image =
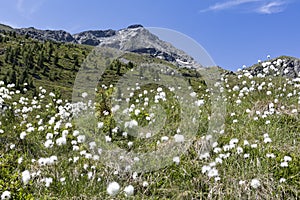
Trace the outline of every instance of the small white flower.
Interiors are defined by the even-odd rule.
[[[21,140],[25,139],[26,135],[27,135],[26,132],[21,132],[20,137]]]
[[[288,167],[288,162],[285,161],[281,163],[280,166],[283,167]]]
[[[124,188],[125,196],[130,196],[134,194],[134,187],[132,185],[128,185],[130,186],[127,186]]]
[[[204,153],[199,156],[200,160],[207,159],[211,156],[210,155],[208,152],[206,152]]]
[[[164,142],[169,140],[169,137],[167,136],[163,136],[162,138],[161,136],[161,141]]]
[[[86,135],[79,135],[77,138],[78,143],[83,143],[84,142],[86,137],[84,136]]]
[[[173,158],[173,162],[177,164],[177,166],[180,162],[180,158],[177,156]]]
[[[288,162],[292,160],[293,159],[289,156],[284,156],[284,161]]]
[[[28,184],[28,183],[30,179],[30,172],[27,170],[26,170],[22,172],[22,180],[25,185]]]
[[[278,181],[281,183],[285,182],[287,180],[284,178],[282,178]]]
[[[272,141],[269,137],[265,137],[267,138],[264,138],[264,143],[271,143]]]
[[[253,187],[254,189],[258,189],[256,188],[260,187],[260,181],[257,179],[252,179],[251,181],[251,185],[250,183],[251,187]]]
[[[246,181],[240,180],[239,183],[239,185],[242,185],[246,183]]]
[[[116,182],[112,182],[108,185],[107,189],[107,193],[112,196],[116,195],[119,191],[120,189],[120,185]]]
[[[142,187],[146,187],[150,184],[146,181],[144,181],[142,185],[144,186]]]
[[[44,182],[45,180],[45,186],[47,187],[51,186],[50,185],[53,181],[53,180],[50,176],[49,178],[45,178]]]
[[[130,149],[133,145],[133,142],[129,141],[131,142],[128,142],[128,146]]]
[[[218,176],[218,170],[215,168],[213,168],[209,170],[208,173],[209,178],[210,177],[214,177]]]
[[[210,166],[205,165],[201,168],[203,169],[201,170],[203,174],[209,171],[211,168]]]
[[[21,158],[18,158],[18,164],[21,164],[23,160],[23,157],[19,157]]]
[[[105,124],[102,122],[98,122],[97,126],[100,130],[103,126]]]
[[[11,192],[9,191],[4,191],[1,196],[1,200],[6,200],[11,198]]]
[[[266,156],[268,158],[275,158],[275,155],[272,153],[267,153]]]
[[[105,141],[107,142],[111,142],[112,140],[113,139],[109,136],[105,136]]]
[[[179,134],[175,134],[174,136],[175,142],[179,143],[184,142],[184,136]]]
[[[59,146],[67,144],[66,143],[66,138],[65,137],[61,137],[56,140],[56,144]]]
[[[243,152],[243,148],[239,147],[237,147],[237,154],[241,154]]]
[[[85,98],[89,95],[85,92],[83,94],[82,92],[82,97]]]

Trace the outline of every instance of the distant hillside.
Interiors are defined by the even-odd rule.
[[[26,35],[21,35],[13,31],[6,31],[2,30],[0,33],[0,80],[6,83],[14,83],[17,89],[22,90],[24,87],[24,83],[28,83],[34,95],[37,88],[41,86],[50,91],[58,90],[66,98],[70,98],[75,78],[82,63],[87,57],[94,47],[87,45],[57,42],[49,40],[45,41],[36,40]],[[173,68],[177,68],[190,82],[204,82],[200,79],[197,79],[201,76],[194,69],[181,68],[179,69],[171,63],[151,56],[152,55],[143,55],[128,52],[128,54],[125,54],[122,60],[112,63],[107,69],[103,77],[101,77],[103,83],[112,83],[117,81],[120,76],[137,64],[146,62],[163,63]]]

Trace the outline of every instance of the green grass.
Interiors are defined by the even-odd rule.
[[[212,136],[215,141],[213,148],[208,145],[213,140],[207,135],[210,123],[214,121],[212,107],[214,109],[210,85],[205,83],[204,73],[186,69],[178,69],[174,66],[161,60],[135,54],[126,54],[122,57],[131,61],[133,65],[120,62],[115,60],[107,65],[97,87],[95,102],[95,113],[90,115],[88,111],[80,111],[85,114],[83,118],[77,118],[64,100],[71,100],[72,88],[80,66],[73,68],[74,62],[72,55],[77,54],[81,64],[92,49],[86,46],[55,43],[51,43],[55,48],[48,61],[43,64],[50,69],[43,75],[43,69],[29,69],[28,80],[32,79],[33,87],[20,85],[16,88],[8,88],[5,84],[0,87],[0,96],[6,106],[11,106],[0,115],[0,194],[10,190],[12,199],[299,199],[300,183],[299,85],[289,79],[280,77],[252,78],[225,74],[218,87],[223,88],[222,99],[225,103],[226,113],[222,113],[224,118],[223,134],[216,133]],[[159,156],[166,156],[162,160],[163,166],[154,170],[148,170],[157,167],[159,163],[149,156],[143,170],[136,172],[129,170],[116,169],[112,166],[122,166],[127,160],[118,160],[120,154],[110,157],[105,156],[118,148],[136,155],[142,160],[144,153],[160,152]],[[183,75],[181,82],[177,82],[179,87],[185,83],[192,88],[176,88],[172,91],[162,83],[174,82],[176,76],[169,73],[159,72],[159,79],[154,72],[140,71],[139,67],[143,62],[155,65],[162,64]],[[37,45],[47,53],[50,42],[42,43],[20,36],[5,34],[10,40],[0,43],[0,49],[18,48],[22,40],[30,49]],[[129,105],[136,104],[134,109],[118,118],[118,113],[111,112],[116,99],[121,99],[123,103],[132,91],[133,95],[129,100]],[[129,134],[125,137],[123,132],[140,133],[140,129],[126,128],[124,124],[128,119],[137,121],[140,127],[153,131],[152,138],[141,138]],[[192,132],[191,144],[185,151],[173,153],[172,148],[183,148],[177,143],[168,146],[176,134],[183,134],[187,140],[189,131]],[[4,80],[7,73],[13,69],[12,63],[5,61],[5,54],[0,55],[1,69],[0,77]],[[115,181],[122,187],[116,196],[110,196],[107,191],[108,184]],[[195,108],[189,100],[192,89],[197,93],[197,99],[204,99],[204,104]],[[23,56],[17,58],[18,64],[13,67],[17,74],[17,81],[24,69]],[[41,165],[41,158],[49,158],[56,155],[58,160],[51,164]],[[200,115],[195,123],[197,128],[190,130],[194,125],[193,120],[186,120],[183,114]],[[155,96],[159,95],[158,86],[166,93],[166,101],[161,100],[154,102]],[[134,195],[127,198],[123,190],[128,185],[134,186]],[[26,170],[33,174],[26,185],[22,180],[22,173]],[[28,92],[10,93],[13,98],[7,98],[6,88],[10,91],[22,90],[28,87]],[[136,81],[142,83],[141,74],[150,80],[151,84],[136,85]],[[94,141],[103,151],[99,156],[97,148],[91,149],[89,143]],[[202,171],[207,167],[217,169],[217,175]],[[41,50],[35,50],[33,64],[37,68],[38,54]],[[75,133],[77,129],[80,135],[86,135],[86,141],[82,143]],[[251,183],[255,179],[259,180],[260,185],[255,189]],[[52,178],[52,183],[46,188],[45,178]],[[55,143],[49,148],[44,147],[47,140]],[[53,65],[55,54],[59,57],[58,65]],[[177,155],[181,161],[177,164],[171,160]],[[286,158],[291,158],[286,167],[281,166]],[[63,135],[67,144],[58,144]],[[103,122],[103,127],[97,128],[97,122]],[[105,136],[111,137],[111,142],[105,142]],[[87,101],[89,96],[81,99],[84,105]],[[49,95],[52,90],[56,92],[56,97]],[[145,97],[149,97],[149,104],[145,105]],[[169,136],[168,142],[161,139],[165,136]],[[265,85],[259,91],[258,88],[264,81]],[[26,135],[22,140],[20,136],[23,131]],[[138,167],[144,164],[136,161]],[[271,142],[266,143],[266,138],[270,138]],[[37,74],[42,79],[35,79]],[[275,158],[268,158],[269,153]],[[186,102],[175,96],[182,97]],[[56,78],[50,77],[56,73]],[[136,108],[141,111],[136,114]],[[103,111],[109,111],[106,116]],[[146,120],[150,115],[152,120]],[[177,127],[182,127],[179,133]],[[132,141],[132,147],[127,143]],[[119,111],[123,111],[122,105]],[[33,127],[32,131],[27,128]]]

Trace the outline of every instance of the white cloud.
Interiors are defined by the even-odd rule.
[[[254,12],[265,14],[269,14],[278,13],[284,11],[285,8],[288,2],[287,1],[279,0],[229,0],[221,2],[220,2],[213,5],[199,12],[218,11],[227,10],[233,8],[244,8],[244,9],[249,11]],[[243,6],[247,3],[247,7]]]
[[[213,5],[208,8],[201,11],[202,12],[213,11],[217,11],[224,10],[239,6],[243,4],[256,2],[263,1],[261,0],[229,0],[231,1],[227,1],[222,3],[217,3]]]
[[[279,1],[274,1],[263,5],[257,9],[257,12],[264,14],[269,14],[278,13],[284,11],[285,7],[285,2]]]

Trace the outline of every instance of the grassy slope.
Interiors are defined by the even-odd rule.
[[[138,173],[136,178],[132,173],[124,174],[115,174],[113,169],[101,162],[86,158],[77,151],[73,151],[71,140],[78,140],[71,132],[81,127],[62,127],[56,130],[53,125],[49,125],[48,120],[57,113],[56,102],[47,94],[55,88],[59,88],[66,99],[70,97],[73,82],[79,66],[74,68],[73,54],[79,55],[80,63],[91,49],[86,46],[53,43],[54,51],[49,62],[44,63],[49,69],[45,75],[42,70],[36,70],[36,75],[31,68],[28,74],[41,76],[41,80],[33,78],[35,87],[44,86],[47,90],[46,99],[40,99],[38,103],[43,106],[42,111],[34,108],[26,121],[36,127],[34,133],[28,133],[25,140],[20,140],[20,133],[27,128],[21,123],[23,119],[11,115],[7,111],[1,119],[1,129],[4,133],[0,136],[1,146],[1,173],[0,186],[0,193],[5,190],[11,190],[15,199],[28,199],[32,197],[39,199],[69,199],[74,198],[93,199],[111,199],[106,190],[108,183],[116,180],[123,188],[131,183],[135,189],[135,195],[131,199],[285,199],[299,199],[300,183],[299,175],[300,158],[299,115],[292,110],[298,108],[299,86],[281,77],[248,79],[245,75],[239,79],[233,75],[228,75],[224,83],[226,108],[224,134],[218,138],[218,144],[214,150],[209,151],[209,157],[200,159],[205,155],[200,154],[204,142],[201,138],[206,135],[208,118],[210,111],[209,93],[205,92],[206,87],[202,79],[193,71],[183,69],[179,70],[191,84],[201,100],[205,98],[205,104],[199,108],[201,115],[198,131],[195,135],[195,141],[186,154],[180,155],[180,162],[153,172]],[[160,147],[156,141],[167,134],[171,139],[179,122],[177,115],[172,115],[175,109],[169,106],[173,104],[172,97],[166,103],[161,104],[174,121],[170,121],[164,129],[152,139],[146,140],[131,137],[123,138],[121,132],[111,133],[109,129],[114,128],[111,115],[105,116],[101,114],[111,102],[103,100],[104,96],[109,97],[114,89],[109,88],[99,90],[99,102],[96,106],[100,113],[98,120],[104,121],[103,134],[111,136],[114,143],[127,150],[141,152],[152,150]],[[49,150],[43,147],[47,133],[57,131],[59,135],[54,135],[54,142],[59,138],[63,130],[69,130],[67,145],[63,146],[54,145]],[[102,78],[102,83],[108,86],[116,82],[127,71],[131,69],[126,65],[122,63],[121,74],[117,74],[114,67],[108,68]],[[19,47],[22,40],[30,47],[36,44],[46,46],[45,44],[21,37],[6,36],[11,39],[5,43],[0,43],[0,49],[5,49],[10,46],[14,48]],[[38,159],[42,157],[49,157],[55,154],[58,158],[57,164],[42,167],[35,163],[31,163],[31,159]],[[127,54],[125,58],[132,61],[137,65],[142,62],[156,63],[165,62],[149,57]],[[21,174],[25,169],[34,172],[41,169],[41,175],[33,178],[25,187],[21,180]],[[219,180],[202,172],[204,165],[217,166]],[[8,71],[12,70],[12,65],[4,62],[4,53],[0,58],[2,63],[0,76],[4,78]],[[138,98],[138,94],[145,90],[149,91],[154,87],[149,85],[144,88],[134,90],[135,94],[132,103]],[[49,188],[45,187],[43,182],[38,182],[45,177],[52,177],[54,181]],[[37,114],[44,120],[45,127],[50,129],[38,131],[38,123]],[[290,156],[289,167],[280,167],[285,156]],[[251,185],[252,179],[259,179],[260,187],[254,189]],[[142,112],[139,116],[133,116],[143,124],[146,113]],[[53,59],[57,52],[59,57],[58,66],[53,66]],[[78,144],[80,150],[89,150],[88,145]],[[121,191],[115,199],[125,199],[125,194]],[[264,142],[266,132],[273,142],[269,143]],[[47,109],[43,107],[49,100],[54,106]],[[25,69],[16,64],[15,69],[18,73]],[[274,103],[275,114],[271,114],[270,103]],[[76,163],[68,160],[78,156],[79,160]],[[61,177],[66,177],[66,185],[59,181]],[[241,92],[242,88],[251,88],[255,90]],[[132,149],[127,146],[128,141],[134,142]],[[273,153],[275,158],[267,158],[268,153]],[[54,80],[50,80],[50,75],[58,74]],[[17,160],[23,156],[23,162],[18,165]],[[41,51],[35,51],[35,66],[37,61],[37,54]],[[16,144],[15,150],[10,149],[10,144]],[[21,108],[25,105],[17,104],[14,109]],[[148,182],[150,186],[143,187],[144,180]],[[92,179],[87,179],[90,171],[93,175]],[[286,182],[280,183],[280,178],[285,178]],[[245,145],[244,139],[248,141],[251,145]],[[17,59],[22,65],[22,56]],[[14,95],[18,98],[27,94]],[[139,76],[139,71],[134,71],[135,75]],[[263,84],[262,90],[256,89]],[[238,90],[233,90],[236,86],[240,86]],[[156,94],[149,93],[150,98]],[[192,122],[183,122],[188,125]],[[42,92],[37,89],[37,94]],[[267,90],[272,93],[267,95]],[[245,154],[250,156],[245,159]],[[9,103],[13,100],[5,100]],[[150,103],[150,107],[156,106]],[[295,94],[290,97],[289,93]]]

